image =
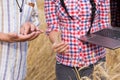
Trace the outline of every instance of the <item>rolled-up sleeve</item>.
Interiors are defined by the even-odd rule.
[[[31,24],[32,22],[35,26],[39,26],[40,24],[40,22],[38,14],[38,8],[36,2],[34,2],[35,5],[32,11],[31,16],[31,20],[30,18]]]
[[[57,7],[55,3],[57,2],[54,0],[45,0],[45,7],[44,5],[45,9],[45,13],[47,25],[47,29],[46,33],[48,34],[52,31],[59,31],[59,22],[57,14],[57,10],[56,7]]]

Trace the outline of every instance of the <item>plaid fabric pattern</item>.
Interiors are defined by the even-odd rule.
[[[120,4],[119,6],[120,1],[118,0],[112,0],[110,1],[111,13],[111,22],[112,26],[120,26],[120,16],[119,18],[120,14]]]
[[[79,40],[80,36],[85,35],[89,29],[91,20],[91,8],[90,1],[88,0],[64,0],[65,2],[65,4],[70,15],[71,16],[73,17],[73,20],[69,18],[67,14],[65,12],[64,8],[61,6],[60,1],[61,0],[45,0],[45,11],[47,26],[48,24],[47,30],[47,34],[50,34],[48,33],[54,30],[57,31],[61,31],[61,37],[64,42],[69,44],[69,51],[68,53],[60,54],[58,53],[56,58],[58,59],[56,60],[63,64],[69,66],[73,67],[74,66],[78,67],[87,66],[91,64],[95,63],[101,58],[105,56],[105,50],[103,47],[95,45],[96,44],[92,44],[85,42],[83,42]],[[95,20],[94,18],[93,26],[91,30],[91,34],[92,33],[99,30],[110,26],[109,22],[109,18],[108,14],[110,13],[110,7],[109,9],[110,3],[109,5],[109,0],[95,0],[97,10],[96,11]]]

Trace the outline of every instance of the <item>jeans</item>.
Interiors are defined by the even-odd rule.
[[[56,62],[56,78],[57,80],[78,80],[83,77],[88,77],[89,79],[93,80],[92,74],[93,74],[93,71],[94,71],[94,65],[91,65],[82,69],[80,71],[79,68],[76,67],[76,68],[75,67],[69,67],[69,66],[66,66],[58,62]],[[96,63],[95,65],[98,64],[99,62],[105,62],[105,58],[103,58]],[[80,76],[78,77],[78,76]],[[79,77],[81,77],[79,78]],[[77,74],[78,73],[78,74]]]

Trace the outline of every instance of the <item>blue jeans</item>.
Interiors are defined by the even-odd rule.
[[[58,62],[56,62],[56,79],[59,80],[79,80],[77,74],[78,71],[80,77],[87,77],[91,79],[92,80],[93,80],[93,79],[92,75],[94,70],[94,66],[92,65],[91,65],[80,70],[78,69],[80,68],[77,68],[66,66]],[[105,62],[105,58],[103,58],[96,63],[97,65],[97,63],[103,61],[101,62]],[[77,69],[77,73],[76,71]]]

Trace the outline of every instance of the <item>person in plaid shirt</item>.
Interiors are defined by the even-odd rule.
[[[92,79],[91,74],[92,76],[94,66],[93,65],[97,63],[102,59],[104,62],[105,56],[105,50],[102,46],[94,45],[96,44],[91,44],[87,42],[84,42],[79,40],[81,36],[86,35],[91,26],[92,26],[90,33],[92,33],[104,28],[108,28],[110,25],[109,17],[110,11],[110,4],[109,0],[45,0],[45,11],[47,26],[47,34],[48,34],[50,39],[53,44],[52,46],[53,50],[57,53],[56,56],[56,61],[57,59],[56,66],[56,76],[57,80],[77,80],[76,73],[76,72],[79,73],[79,76],[82,77],[86,76]],[[80,68],[81,70],[78,69]]]

